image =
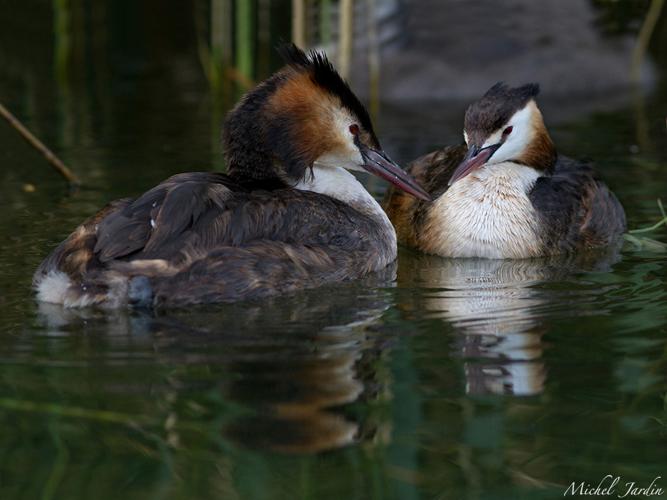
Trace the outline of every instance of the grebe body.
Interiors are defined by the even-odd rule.
[[[382,151],[365,108],[322,53],[305,53],[291,44],[280,50],[288,65],[245,96],[227,117],[223,135],[228,169],[227,173],[196,172],[175,175],[137,198],[116,200],[79,226],[40,266],[32,280],[39,300],[69,307],[138,305],[143,306],[178,306],[259,298],[338,281],[355,279],[383,268],[396,259],[396,236],[390,221],[374,199],[348,170],[365,170],[386,179],[401,188],[425,199],[429,196]]]
[[[529,258],[607,246],[616,241],[625,229],[625,216],[622,206],[612,192],[597,178],[591,165],[558,154],[544,124],[542,115],[535,101],[539,86],[532,84],[512,88],[498,83],[486,93],[483,98],[469,107],[465,115],[464,145],[446,147],[415,160],[406,170],[428,191],[434,202],[414,200],[395,190],[390,190],[385,202],[387,212],[397,231],[399,242],[426,252],[448,257],[515,258]]]

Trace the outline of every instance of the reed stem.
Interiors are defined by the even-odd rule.
[[[305,0],[292,0],[292,42],[301,48],[305,48],[306,44],[306,30],[305,26],[306,18],[306,9]]]
[[[252,82],[254,75],[254,39],[253,35],[255,12],[255,6],[254,2],[246,0],[236,3],[236,66],[238,73],[243,76],[245,81]]]
[[[664,4],[664,0],[651,0],[649,9],[640,30],[632,57],[631,70],[631,75],[636,82],[640,81],[641,71],[641,67],[652,36],[660,16]]]
[[[41,153],[57,172],[61,174],[72,186],[78,186],[82,185],[79,179],[53,152],[36,137],[0,102],[0,113],[17,132],[33,147]]]
[[[354,4],[353,0],[341,0],[340,5],[339,32],[338,57],[338,70],[343,78],[348,79],[350,74],[350,67],[353,37],[353,14]]]

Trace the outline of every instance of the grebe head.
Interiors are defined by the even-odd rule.
[[[324,54],[313,51],[307,54],[292,44],[281,46],[279,52],[288,65],[247,94],[228,116],[225,127],[224,138],[229,174],[240,179],[255,179],[278,178],[290,185],[294,185],[312,173],[313,167],[330,168],[341,167],[351,170],[364,170],[384,178],[406,192],[423,199],[430,199],[427,193],[407,174],[384,153],[375,134],[368,112],[328,60]]]
[[[534,83],[512,88],[502,83],[497,83],[479,100],[471,105],[466,111],[464,123],[464,138],[468,147],[468,151],[464,160],[458,167],[449,182],[450,185],[479,168],[500,163],[510,162],[528,167],[546,174],[550,173],[556,160],[556,153],[554,145],[547,131],[540,111],[534,99],[539,92],[539,85]]]

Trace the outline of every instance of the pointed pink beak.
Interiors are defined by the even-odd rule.
[[[417,198],[427,201],[431,201],[430,195],[418,184],[416,180],[399,167],[396,163],[389,159],[383,151],[378,151],[360,144],[360,151],[364,160],[364,168],[369,172],[388,181],[400,189],[408,193]]]
[[[462,162],[458,165],[449,181],[448,185],[451,186],[457,181],[463,178],[486,163],[489,159],[501,145],[500,143],[480,149],[474,145],[470,146],[467,153]]]

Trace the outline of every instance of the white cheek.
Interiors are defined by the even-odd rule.
[[[522,152],[528,144],[525,135],[521,136],[512,134],[491,158],[492,162],[490,163],[500,163],[509,160],[516,159]]]
[[[350,170],[355,170],[362,171],[363,159],[358,147],[354,143],[354,136],[350,131],[350,127],[356,123],[352,116],[344,110],[337,109],[332,114],[332,119],[331,128],[335,130],[338,137],[338,143],[342,145],[338,149],[326,152],[315,161],[315,164],[322,167],[341,167]]]
[[[528,146],[532,139],[532,130],[524,124],[520,124],[516,125],[513,125],[513,130],[504,143],[491,158],[492,163],[499,163],[504,161],[513,160],[519,157]]]
[[[331,167],[329,168],[341,167],[350,170],[355,170],[362,171],[363,159],[357,147],[352,144],[353,149],[351,148],[344,151],[339,151],[329,152],[321,156],[315,161],[315,165],[323,167]]]
[[[532,115],[536,106],[531,103],[513,115],[507,124],[503,129],[497,131],[486,141],[485,146],[495,144],[501,141],[502,137],[502,131],[509,126],[512,127],[512,131],[503,144],[490,159],[489,163],[500,163],[506,161],[515,159],[520,156],[532,140],[533,136],[532,121]]]
[[[482,146],[482,148],[497,144],[501,141],[502,137],[502,132],[497,130],[494,134],[490,135]]]

